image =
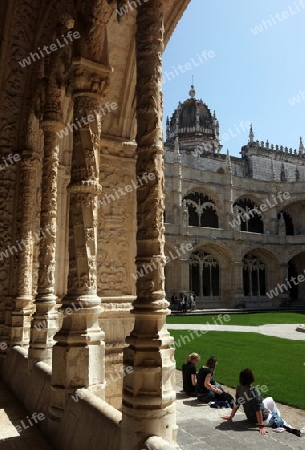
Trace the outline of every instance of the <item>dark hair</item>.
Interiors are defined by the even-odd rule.
[[[247,368],[240,372],[239,379],[239,381],[241,385],[247,386],[251,385],[254,381],[255,380],[251,369]]]
[[[217,362],[217,358],[214,356],[210,356],[206,363],[206,366],[212,369],[216,369],[215,368]]]

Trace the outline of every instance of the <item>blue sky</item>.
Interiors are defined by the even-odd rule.
[[[228,148],[232,156],[239,156],[240,147],[248,142],[248,129],[239,123],[252,122],[256,140],[269,140],[270,144],[276,144],[298,149],[300,135],[305,145],[305,0],[212,0],[191,0],[164,53],[163,64],[164,119],[172,114],[178,103],[187,99],[193,75],[197,98],[202,98],[211,111],[215,110],[220,124],[220,134],[223,146],[222,153]]]

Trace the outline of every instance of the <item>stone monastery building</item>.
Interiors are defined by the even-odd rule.
[[[203,101],[196,98],[196,93],[192,85],[188,99],[178,105],[171,118],[166,123],[165,161],[166,207],[165,223],[166,249],[169,261],[165,269],[167,298],[181,291],[194,291],[198,308],[259,308],[298,307],[305,303],[304,271],[305,267],[305,153],[301,138],[298,150],[255,140],[251,125],[248,143],[242,147],[240,159],[220,152],[222,148],[219,138],[219,124],[217,118]],[[173,252],[182,245],[184,250],[188,244],[191,252],[183,251],[179,257]]]

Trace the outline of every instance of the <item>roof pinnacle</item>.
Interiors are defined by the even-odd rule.
[[[305,149],[303,144],[302,137],[300,137],[300,138],[299,153],[302,154],[303,154]]]
[[[254,141],[254,135],[252,125],[252,123],[250,127],[249,138],[249,143],[253,143]]]

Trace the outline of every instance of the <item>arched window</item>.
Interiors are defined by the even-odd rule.
[[[248,296],[250,297],[255,296],[259,297],[266,294],[266,281],[265,272],[266,266],[256,256],[249,254],[251,255],[246,255],[243,259],[243,276],[244,292],[244,296]]]
[[[189,226],[205,227],[218,228],[218,216],[216,206],[214,202],[206,195],[202,193],[195,192],[188,195],[184,198],[184,203],[188,206],[189,220]]]
[[[244,198],[245,199],[240,199],[234,203],[233,208],[235,215],[235,221],[240,222],[240,231],[246,231],[256,233],[264,233],[264,226],[261,215],[262,214],[258,206],[252,201],[250,199]]]
[[[200,251],[191,255],[190,260],[190,270],[191,290],[195,291],[195,294],[198,295],[201,299],[205,297],[211,297],[219,296],[219,265],[217,260],[213,258],[213,256],[202,251]]]
[[[298,308],[298,304],[303,305],[305,302],[305,283],[304,279],[305,255],[305,250],[296,255],[288,261],[288,277],[284,283],[288,287],[289,303],[294,301],[294,307]],[[298,278],[301,276],[303,278]]]

